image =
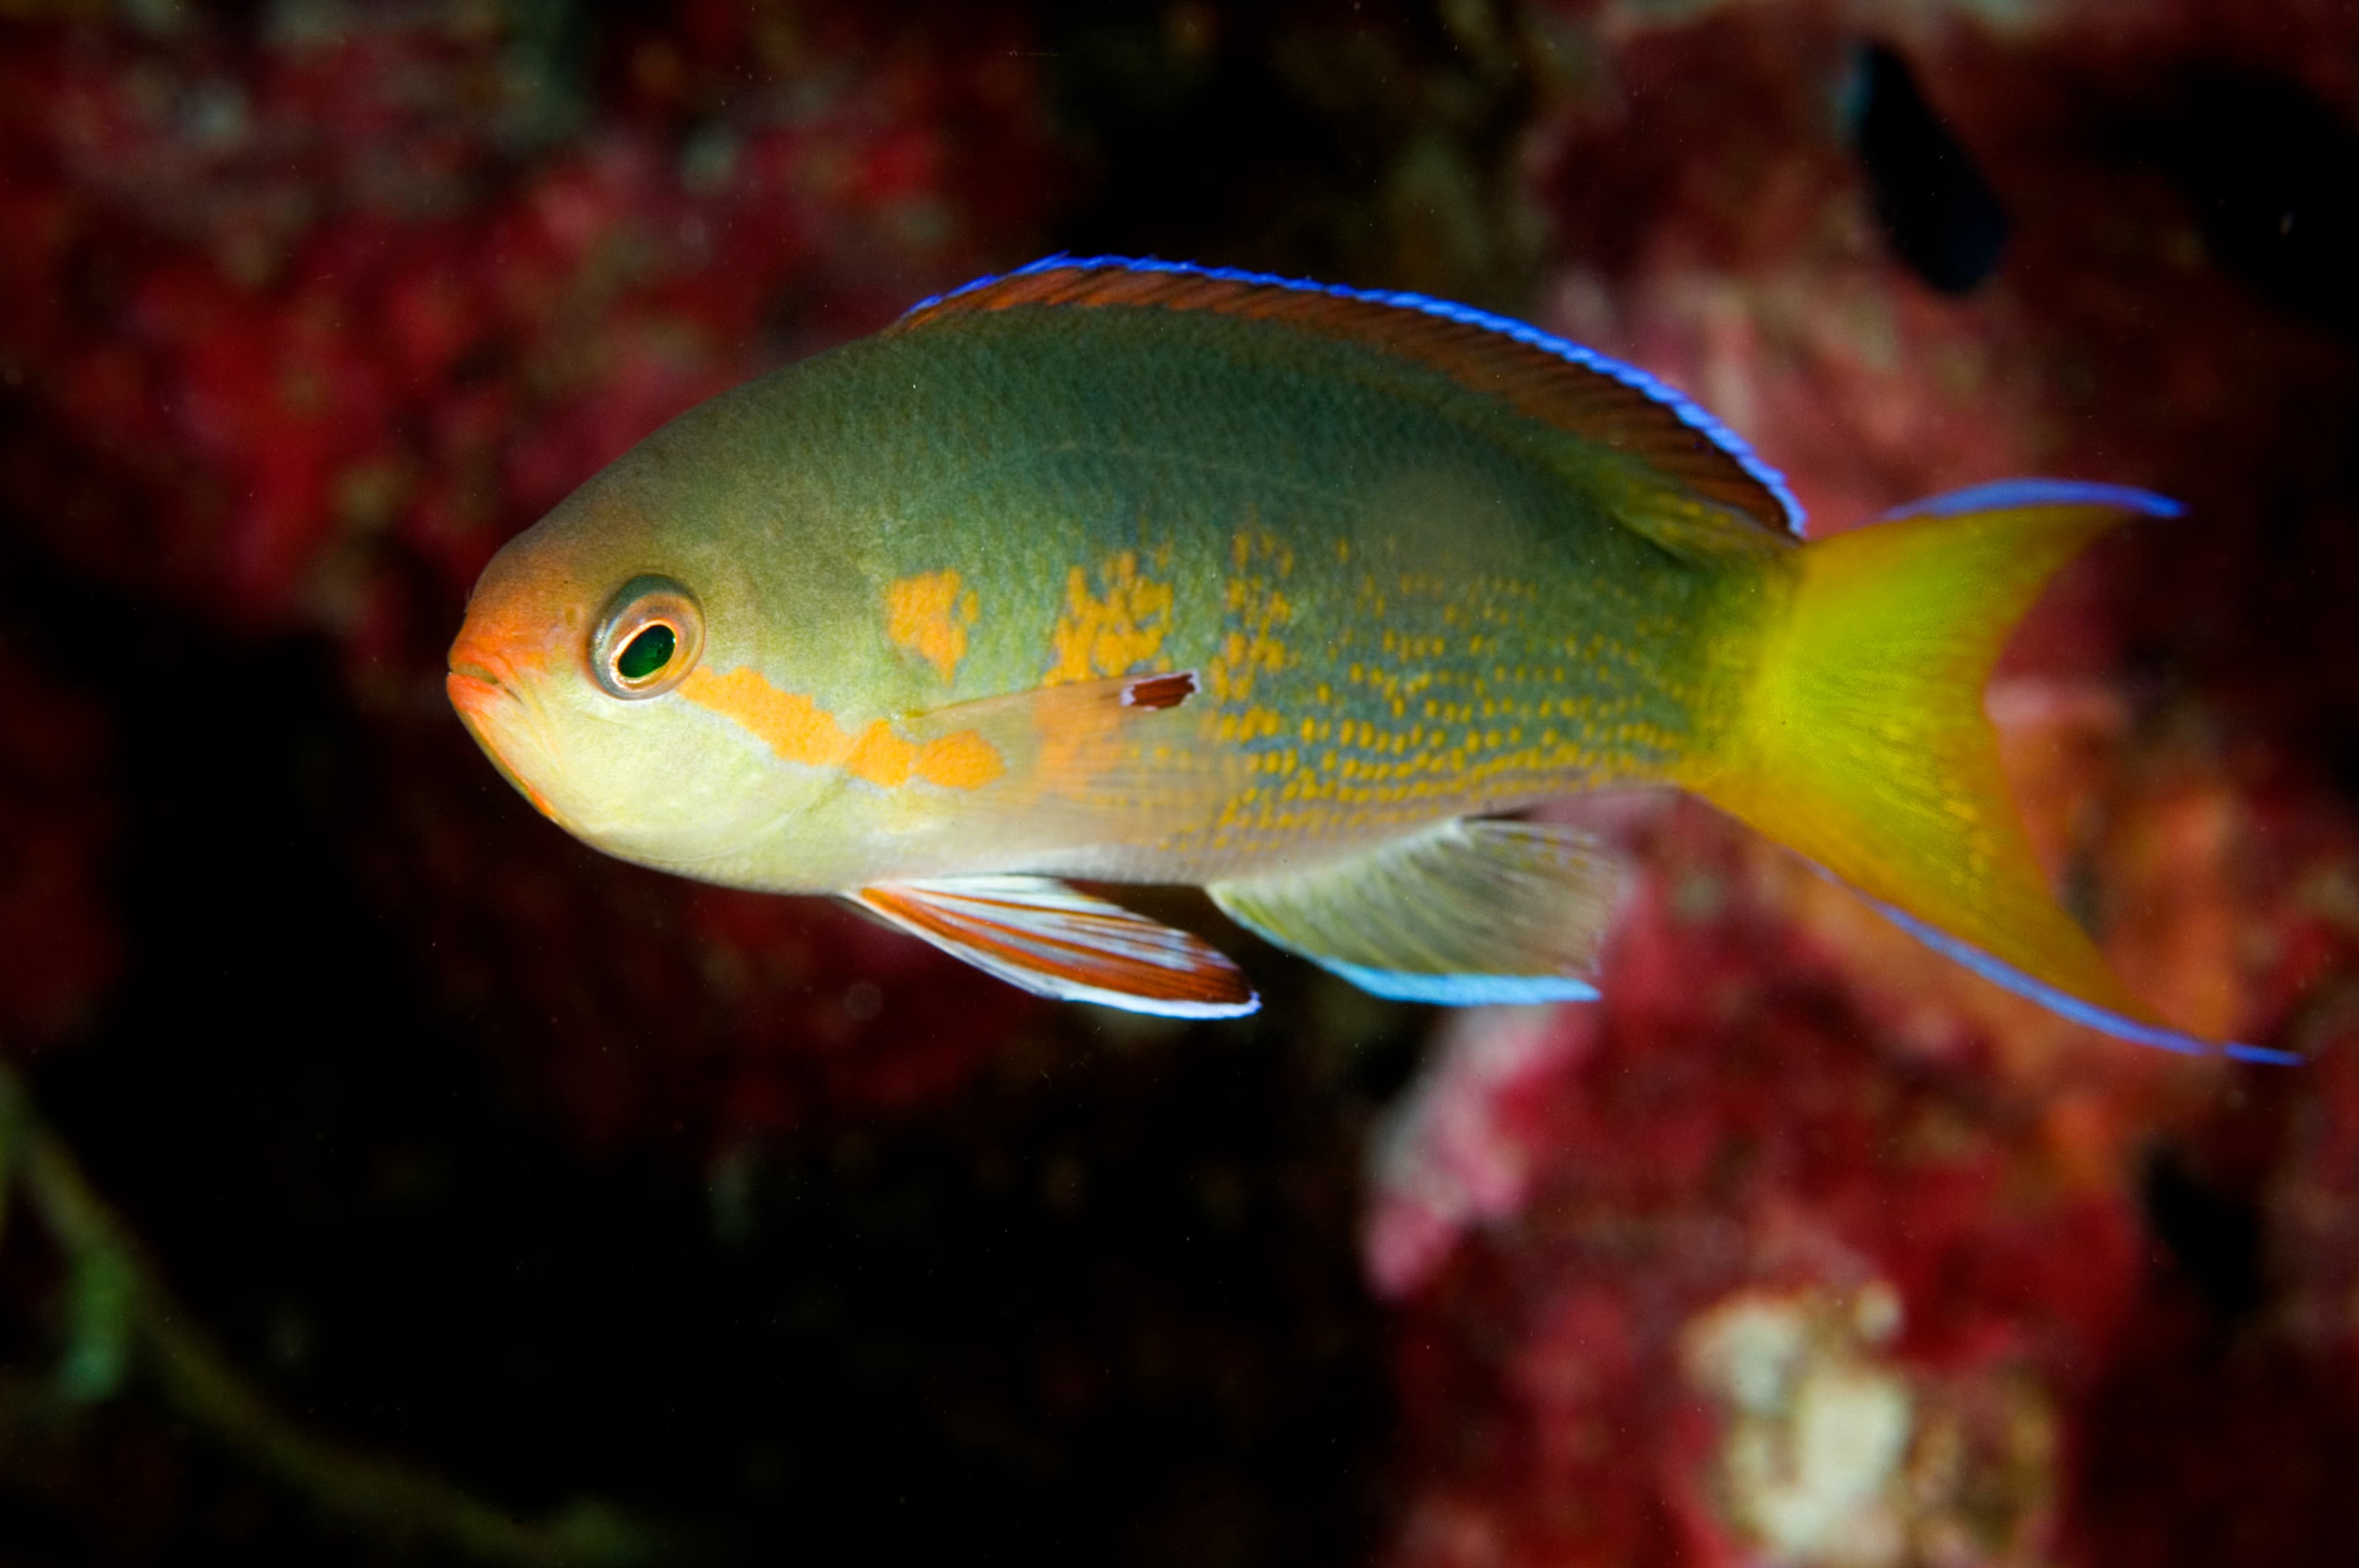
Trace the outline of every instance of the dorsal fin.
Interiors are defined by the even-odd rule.
[[[1364,291],[1236,270],[1149,260],[1057,256],[921,301],[886,330],[906,333],[949,316],[1026,307],[1124,308],[1208,312],[1284,324],[1324,337],[1345,339],[1416,362],[1507,403],[1520,414],[1639,460],[1671,480],[1779,535],[1799,535],[1802,512],[1780,476],[1701,407],[1642,371],[1510,319],[1413,293]]]

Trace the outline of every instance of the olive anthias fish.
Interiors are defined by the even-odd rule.
[[[920,304],[886,330],[717,396],[647,438],[497,554],[476,587],[450,660],[449,694],[484,750],[540,811],[590,844],[625,860],[727,886],[837,896],[1017,986],[1050,996],[1189,1017],[1249,1012],[1256,993],[1220,951],[1071,883],[1196,883],[1238,923],[1383,996],[1445,1004],[1589,998],[1613,900],[1614,865],[1592,838],[1513,813],[1582,791],[1661,785],[1690,791],[1814,860],[1948,955],[2089,1025],[2145,1043],[2202,1050],[2131,998],[2049,892],[2006,791],[1980,689],[2008,631],[2057,568],[2124,517],[2177,510],[2164,499],[2111,486],[2025,480],[1958,493],[1810,544],[1783,481],[1706,413],[1644,373],[1513,321],[1441,302],[1168,264],[1057,257]]]

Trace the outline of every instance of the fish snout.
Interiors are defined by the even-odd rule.
[[[545,782],[551,773],[546,740],[536,721],[535,707],[521,691],[476,661],[463,656],[454,648],[446,677],[446,694],[468,731],[501,775],[547,817],[572,831],[571,818],[559,809],[536,777]]]
[[[478,742],[505,770],[507,765],[503,756],[527,706],[505,663],[471,647],[464,633],[450,652],[444,687],[449,702]]]
[[[514,661],[488,636],[479,617],[471,614],[447,655],[446,696],[464,724],[492,760],[521,788],[508,753],[516,749],[532,708]]]
[[[446,677],[446,692],[452,706],[462,717],[473,719],[482,718],[488,708],[513,696],[500,680],[473,663],[453,660]]]
[[[516,671],[516,659],[529,635],[529,627],[514,623],[522,618],[497,612],[502,607],[479,602],[471,606],[445,660],[450,673],[495,686],[507,684]]]
[[[463,715],[474,716],[502,699],[519,702],[525,696],[528,675],[544,667],[549,661],[549,643],[556,630],[546,616],[531,613],[533,607],[508,602],[508,596],[488,597],[479,593],[447,655],[446,689],[454,707]]]

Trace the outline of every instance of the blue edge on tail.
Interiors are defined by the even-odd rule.
[[[1410,309],[1494,331],[1619,381],[1668,406],[1685,424],[1722,449],[1777,499],[1794,535],[1801,537],[1804,512],[1781,475],[1756,456],[1739,437],[1686,396],[1647,373],[1517,320],[1415,293],[1364,290],[1236,269],[1148,259],[1105,256],[1077,258],[1060,253],[1002,275],[991,275],[918,303],[910,314],[1007,278],[1062,268],[1115,270],[1185,275],[1325,295]],[[2233,1061],[2299,1065],[2299,1054],[2235,1043],[2213,1044],[2178,1032],[2136,1022],[2059,990],[1893,906],[1870,899],[1870,905],[1929,946],[1981,977],[2084,1026],[2130,1042],[2191,1055],[2222,1054]],[[1456,1006],[1596,1000],[1595,988],[1570,977],[1405,974],[1317,957],[1313,960],[1373,994],[1395,1000]],[[2093,482],[2031,479],[1989,482],[1923,500],[1882,514],[1877,523],[2031,505],[2108,505],[2158,518],[2180,515],[2183,508],[2169,498],[2128,487]]]

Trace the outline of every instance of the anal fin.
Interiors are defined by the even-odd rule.
[[[1453,1006],[1593,999],[1595,964],[1614,908],[1617,868],[1593,838],[1557,825],[1491,819],[1458,819],[1305,872],[1225,881],[1207,890],[1223,910],[1249,929],[1383,997]]]
[[[1259,1000],[1233,961],[1192,935],[1158,923],[1049,878],[1019,875],[978,875],[876,885],[846,895],[853,903],[886,922],[1025,990],[1060,1000],[1093,1002],[1135,1011],[1189,1018],[1234,1017],[1256,1011]]]

